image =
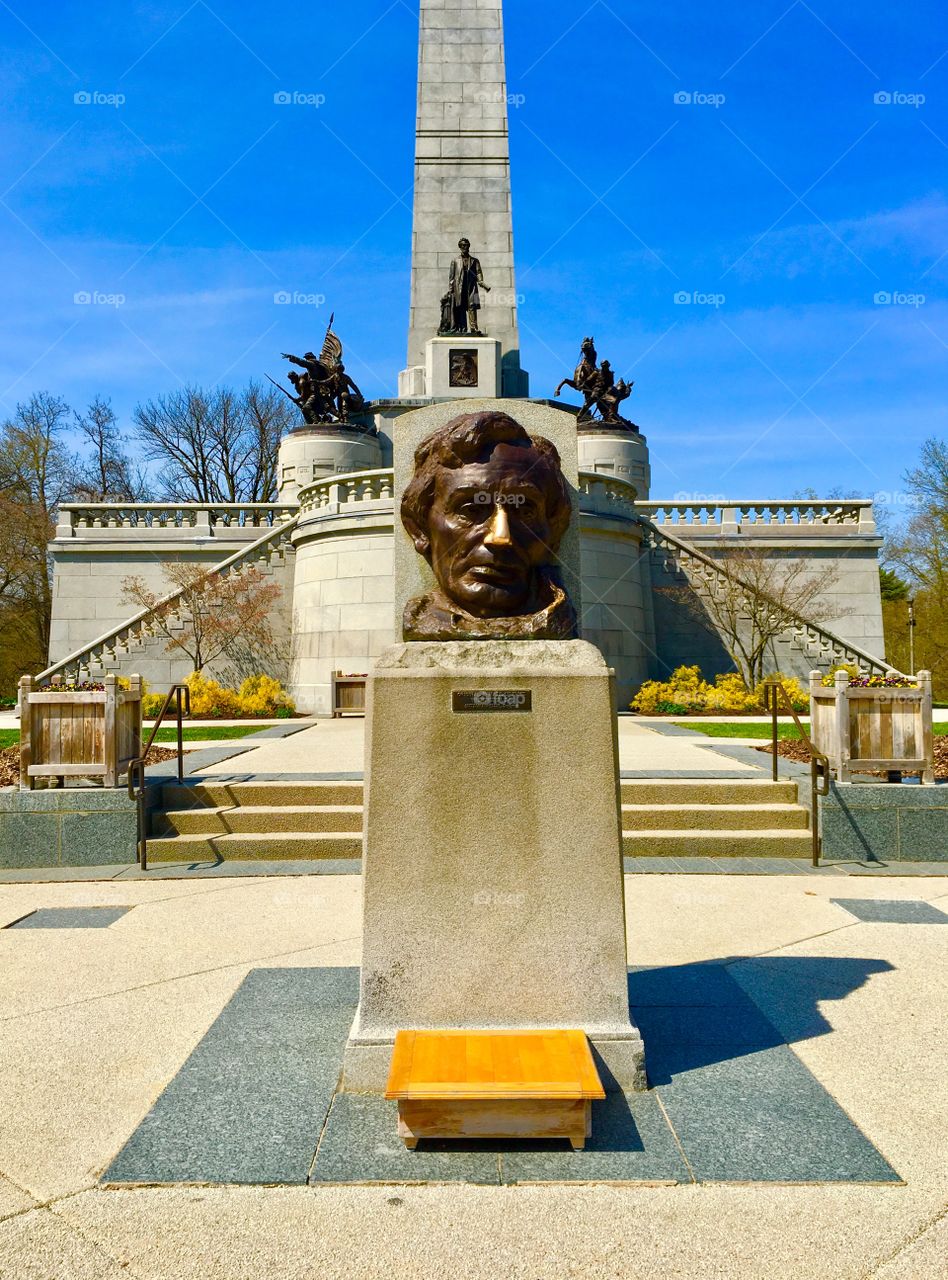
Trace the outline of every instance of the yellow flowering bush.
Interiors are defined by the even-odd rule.
[[[810,701],[808,689],[803,687],[795,677],[787,677],[778,672],[766,678],[770,680],[779,680],[794,710],[798,712],[809,712],[810,706]],[[764,707],[764,693],[763,686],[759,685],[755,697],[759,710]]]
[[[761,685],[754,691],[748,690],[741,675],[735,672],[717,675],[713,685],[703,679],[698,666],[681,666],[665,681],[648,681],[643,684],[630,705],[632,710],[643,715],[669,714],[676,715],[709,713],[720,714],[762,713],[764,709],[764,693]],[[796,679],[776,673],[774,677],[780,680],[795,710],[809,710],[809,694]]]
[[[291,713],[296,709],[279,681],[266,675],[256,675],[249,678],[242,683],[239,693],[239,699],[243,714],[271,717],[278,715],[283,708]]]
[[[714,686],[708,686],[704,709],[717,712],[756,712],[760,710],[761,701],[757,694],[747,690],[742,676],[736,672],[717,676]]]

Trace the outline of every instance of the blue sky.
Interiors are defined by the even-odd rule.
[[[506,0],[516,247],[523,354],[534,395],[547,395],[576,362],[580,338],[591,332],[619,374],[637,380],[631,412],[650,438],[656,496],[785,497],[805,488],[894,495],[926,435],[948,435],[948,191],[948,11],[943,4],[781,0],[731,5]],[[0,0],[4,144],[0,166],[0,412],[43,387],[81,406],[98,391],[128,423],[135,401],[188,384],[283,375],[279,352],[317,345],[333,307],[352,373],[368,396],[393,394],[406,347],[418,6],[398,0],[363,0],[351,6],[285,3],[278,10],[241,0],[71,3]],[[281,290],[325,297],[325,304],[275,305]],[[313,97],[310,105],[276,104],[279,92]]]

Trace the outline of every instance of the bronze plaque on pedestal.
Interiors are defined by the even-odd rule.
[[[457,388],[476,388],[479,382],[478,361],[478,351],[474,349],[459,349],[450,351],[449,358],[449,386]]]
[[[456,713],[485,712],[532,712],[532,690],[466,690],[452,692],[452,710]]]

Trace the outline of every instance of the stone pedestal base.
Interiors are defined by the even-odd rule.
[[[352,1092],[384,1092],[395,1035],[399,1029],[580,1029],[592,1040],[606,1088],[645,1088],[643,1040],[629,1018],[618,779],[612,677],[598,650],[584,642],[497,642],[395,645],[381,656],[369,681],[368,698],[362,997],[345,1055],[344,1088]]]

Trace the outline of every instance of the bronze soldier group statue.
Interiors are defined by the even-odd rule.
[[[359,431],[373,431],[372,427],[352,421],[352,417],[365,411],[365,400],[357,386],[348,374],[342,360],[343,348],[341,341],[332,329],[334,315],[330,320],[320,357],[308,350],[302,357],[283,352],[283,358],[302,369],[302,374],[292,370],[287,377],[294,387],[294,395],[270,378],[299,408],[307,425],[337,424]]]
[[[563,379],[554,394],[558,398],[566,385],[583,394],[585,403],[576,420],[580,425],[600,422],[604,425],[617,425],[637,431],[637,426],[619,414],[619,405],[631,395],[634,383],[620,379],[617,383],[609,360],[597,365],[598,357],[593,337],[586,337],[582,344],[582,358],[572,378]]]

